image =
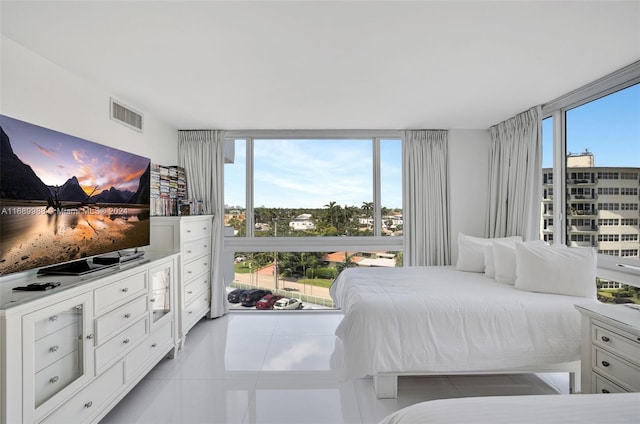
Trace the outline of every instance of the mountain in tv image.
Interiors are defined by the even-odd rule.
[[[23,271],[148,245],[150,238],[150,159],[8,117],[0,114],[0,275]]]
[[[124,189],[118,189],[112,186],[108,189],[99,191],[99,187],[95,187],[88,194],[82,187],[78,179],[75,175],[70,178],[60,186],[46,185],[36,174],[31,167],[23,162],[13,151],[9,137],[1,126],[0,129],[0,199],[31,200],[55,200],[62,202],[85,204],[138,204],[145,205],[149,203],[150,163],[140,177],[135,191]]]

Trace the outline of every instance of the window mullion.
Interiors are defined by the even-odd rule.
[[[246,141],[246,208],[245,212],[246,236],[250,238],[254,237],[255,224],[254,205],[254,139],[249,137]]]
[[[380,149],[380,137],[376,137],[372,140],[373,158],[373,202],[374,206],[373,215],[373,219],[374,223],[373,227],[374,231],[374,236],[381,236],[382,232],[381,200],[381,182]]]

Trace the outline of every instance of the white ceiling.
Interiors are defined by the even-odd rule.
[[[487,128],[534,105],[544,103],[640,59],[640,1],[447,1],[164,1],[1,1],[1,33],[66,69],[88,79],[142,112],[150,113],[176,128],[269,129]]]

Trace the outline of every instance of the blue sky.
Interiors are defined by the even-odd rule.
[[[332,200],[341,206],[362,206],[363,202],[373,202],[373,181],[372,144],[371,140],[254,140],[254,148],[255,174],[254,201],[256,207],[322,208]],[[382,205],[391,208],[402,208],[401,178],[402,174],[401,159],[401,145],[399,140],[382,140],[381,145],[381,187]],[[225,205],[245,206],[244,182],[245,143],[236,141],[235,163],[225,165]]]
[[[594,154],[596,166],[629,167],[640,167],[640,83],[626,89],[567,111],[567,151],[573,153],[581,153],[587,149]],[[548,168],[552,167],[552,119],[545,119],[543,123],[543,167]]]

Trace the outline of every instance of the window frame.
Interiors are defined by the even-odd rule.
[[[400,140],[404,152],[403,131],[395,130],[230,130],[225,132],[225,140],[246,139],[247,154],[246,165],[246,218],[247,232],[245,237],[225,237],[223,245],[225,251],[230,252],[244,251],[263,252],[308,252],[378,250],[396,251],[404,253],[404,236],[389,237],[381,235],[382,224],[380,146],[381,140]],[[254,219],[253,186],[253,140],[268,140],[270,139],[307,139],[324,140],[343,139],[348,140],[363,139],[372,140],[373,179],[374,227],[374,236],[298,237],[255,237],[253,230]],[[402,203],[403,219],[405,212],[405,200],[403,195]],[[403,172],[402,185],[406,185]]]
[[[584,86],[557,98],[543,105],[541,119],[553,117],[553,187],[555,195],[553,201],[554,218],[553,229],[553,237],[554,243],[563,244],[567,243],[566,178],[566,112],[570,110],[640,83],[640,60]],[[598,253],[598,262],[597,275],[601,278],[617,281],[640,288],[640,260],[608,255]]]

